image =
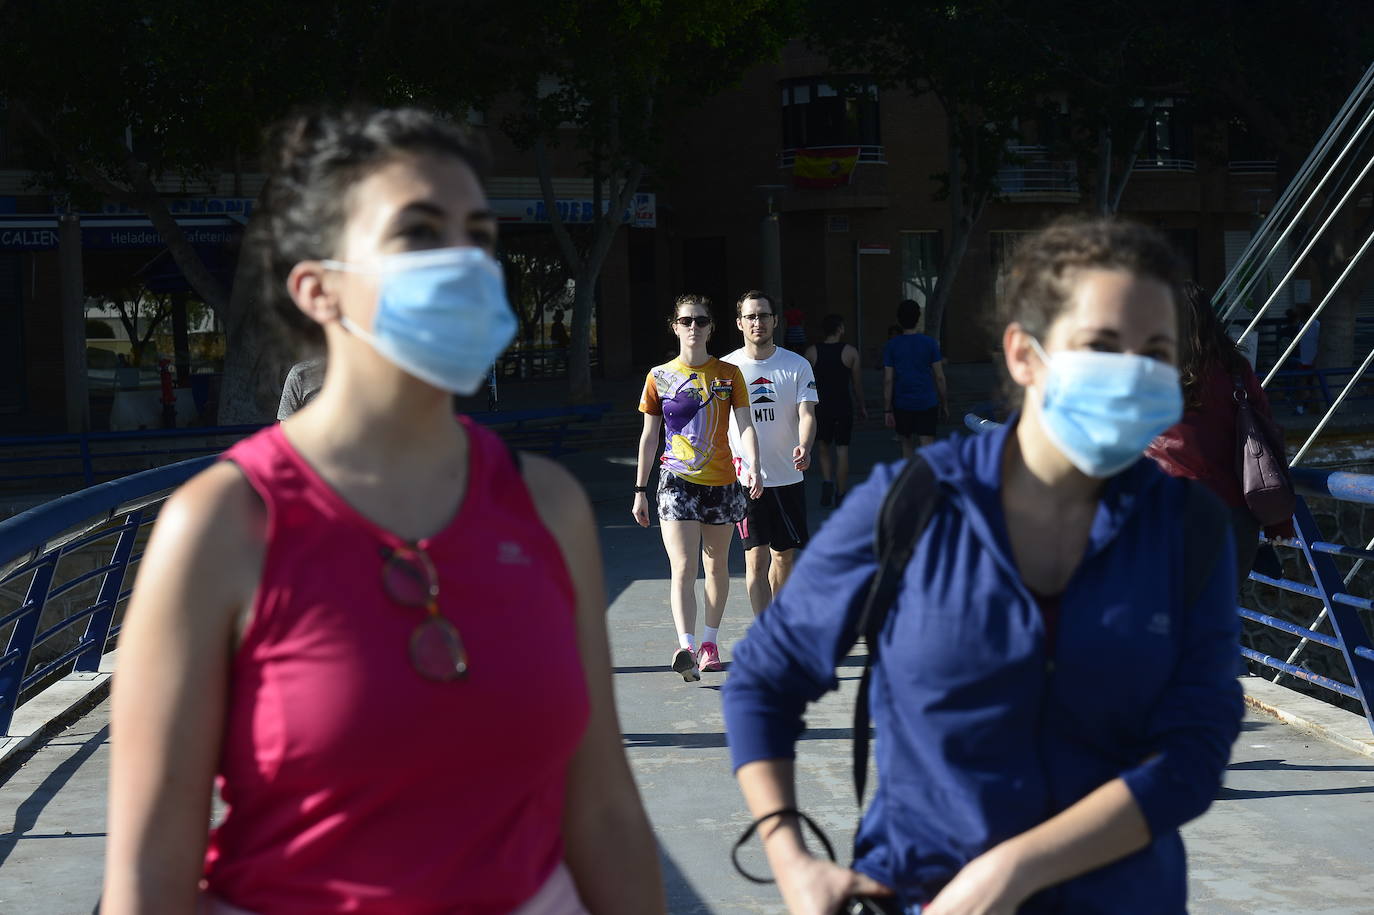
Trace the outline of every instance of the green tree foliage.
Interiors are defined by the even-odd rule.
[[[45,183],[82,208],[110,200],[146,212],[196,294],[213,309],[227,329],[228,341],[220,417],[230,423],[271,418],[277,401],[281,376],[292,357],[289,346],[264,321],[252,258],[241,258],[232,293],[209,271],[168,210],[166,196],[193,188],[201,180],[255,170],[263,129],[296,106],[359,101],[415,101],[428,76],[442,70],[446,75],[444,108],[461,112],[504,79],[498,50],[521,44],[491,42],[478,26],[499,12],[496,3],[330,3],[308,0],[284,6],[259,0],[214,5],[186,0],[132,0],[123,4],[94,0],[55,0],[0,5],[0,33],[6,36],[6,54],[0,56],[0,93],[25,145],[26,157],[39,167]]]
[[[526,0],[517,17],[536,60],[519,81],[520,109],[502,125],[514,138],[535,151],[542,191],[564,263],[575,282],[569,357],[570,395],[574,400],[591,397],[589,343],[596,282],[624,215],[649,170],[670,164],[674,142],[667,129],[679,115],[735,83],[748,67],[773,57],[799,27],[801,3],[795,0]],[[580,248],[555,208],[548,148],[563,142],[576,142],[586,175],[592,179],[595,219],[587,244]]]
[[[952,3],[920,0],[812,0],[808,34],[810,43],[826,53],[838,70],[871,73],[882,85],[900,87],[916,95],[930,93],[939,100],[945,115],[946,172],[932,176],[936,197],[949,201],[950,227],[936,286],[925,307],[926,332],[939,337],[944,310],[971,237],[989,202],[997,196],[997,172],[1011,160],[1007,147],[1020,137],[1019,118],[1031,108],[1038,93],[1048,85],[1048,68],[1042,47],[1019,34],[1025,24],[1010,15],[1019,6],[994,0]]]

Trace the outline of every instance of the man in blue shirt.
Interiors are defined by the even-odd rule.
[[[937,340],[916,330],[921,314],[921,306],[913,300],[904,300],[898,305],[897,316],[902,333],[887,342],[883,352],[885,421],[886,427],[895,429],[901,441],[903,457],[910,458],[914,451],[913,435],[919,436],[921,447],[933,443],[938,419],[948,416],[946,379],[943,370],[943,359]]]

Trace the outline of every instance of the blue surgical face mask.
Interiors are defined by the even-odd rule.
[[[494,360],[505,350],[517,332],[517,321],[507,301],[502,270],[493,257],[479,247],[458,247],[399,253],[382,257],[375,268],[328,260],[322,262],[331,269],[378,274],[380,279],[378,301],[371,333],[344,316],[339,324],[405,372],[443,390],[468,396],[480,388]]]
[[[1178,372],[1173,366],[1144,356],[1092,351],[1060,350],[1049,356],[1033,336],[1029,340],[1048,370],[1040,410],[1042,424],[1052,443],[1085,475],[1096,478],[1110,477],[1132,465],[1156,436],[1180,421],[1183,408]]]

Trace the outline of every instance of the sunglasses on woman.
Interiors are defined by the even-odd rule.
[[[437,572],[428,554],[423,549],[382,547],[382,579],[385,592],[396,603],[409,608],[422,608],[426,614],[413,631],[409,643],[410,660],[415,670],[427,679],[443,681],[465,678],[468,671],[468,659],[459,631],[439,611],[439,584]]]
[[[706,327],[712,324],[713,319],[709,316],[702,316],[680,316],[674,319],[676,324],[685,328],[690,326],[695,323],[699,327]]]

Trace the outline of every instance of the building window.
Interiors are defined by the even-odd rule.
[[[924,310],[937,285],[943,255],[940,231],[902,231],[900,237],[901,298],[917,301]]]
[[[782,81],[781,85],[783,134],[782,145],[787,150],[829,147],[881,147],[878,90],[876,84],[868,76],[847,76],[843,77],[815,77]]]
[[[1193,149],[1191,122],[1186,108],[1175,100],[1167,98],[1154,102],[1140,154],[1134,167],[1141,170],[1192,171],[1196,168]],[[1135,107],[1144,107],[1144,102],[1140,100]]]

